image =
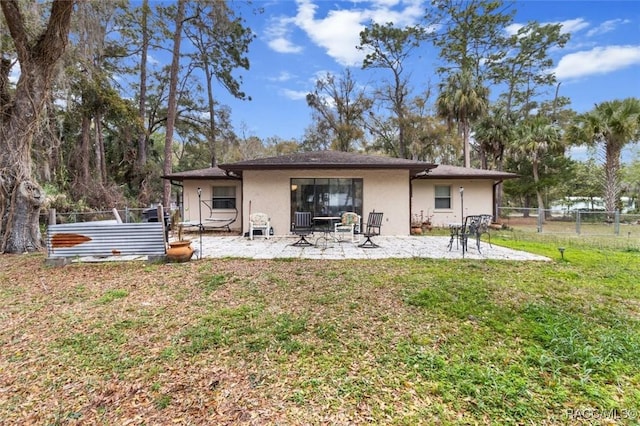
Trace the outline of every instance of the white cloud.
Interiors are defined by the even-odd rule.
[[[577,18],[575,19],[567,20],[563,21],[547,22],[541,22],[540,24],[541,26],[548,25],[555,25],[560,24],[562,27],[562,33],[572,33],[577,32],[586,28],[590,25],[588,22],[581,18]],[[509,35],[515,35],[519,30],[525,26],[525,24],[519,23],[514,23],[505,27],[505,32]]]
[[[289,81],[295,77],[290,73],[286,71],[281,71],[277,76],[268,78],[269,81],[276,82],[284,82]]]
[[[294,44],[290,39],[291,35],[291,31],[290,27],[293,21],[288,17],[281,17],[270,20],[268,27],[265,31],[265,35],[267,39],[267,43],[270,48],[279,53],[299,53],[303,50],[302,46]]]
[[[274,50],[281,53],[299,53],[304,49],[293,40],[295,27],[301,29],[311,41],[315,45],[321,48],[338,63],[343,66],[355,66],[361,64],[365,54],[355,48],[360,43],[359,34],[370,21],[381,23],[393,22],[396,26],[404,26],[414,24],[424,15],[424,2],[420,0],[380,0],[364,1],[354,0],[352,9],[332,9],[323,17],[317,17],[318,5],[314,0],[297,0],[297,14],[293,17],[281,17],[271,21],[265,33],[268,45]]]
[[[574,19],[558,22],[551,22],[551,24],[562,24],[562,29],[564,33],[574,33],[584,29],[590,26],[588,22],[581,18]]]
[[[287,98],[291,100],[304,100],[309,92],[305,91],[299,91],[288,89],[280,89],[280,94]]]
[[[555,73],[558,79],[562,80],[582,77],[595,74],[604,74],[635,65],[640,65],[640,45],[638,46],[615,46],[597,47],[590,50],[572,53],[568,54],[561,58],[555,70]]]
[[[281,53],[299,53],[304,49],[300,46],[294,44],[290,41],[282,37],[269,40],[268,45],[275,51]]]
[[[510,36],[513,35],[517,34],[517,33],[520,29],[524,27],[524,24],[517,23],[513,23],[505,27],[505,30],[506,34]]]
[[[621,25],[630,23],[630,20],[617,19],[609,20],[604,22],[598,26],[592,29],[587,32],[587,37],[591,37],[604,34],[615,30]]]
[[[363,30],[365,18],[361,10],[356,9],[348,10],[331,10],[325,18],[319,19],[314,18],[318,7],[309,0],[298,0],[298,12],[295,18],[295,22],[315,44],[325,49],[327,54],[343,66],[352,66],[361,62],[363,58],[363,53],[357,50],[355,46],[359,44],[359,32]]]

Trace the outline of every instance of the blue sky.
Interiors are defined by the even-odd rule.
[[[417,0],[332,1],[312,0],[255,1],[253,6],[263,8],[264,13],[253,15],[243,12],[243,16],[257,36],[250,49],[251,70],[242,74],[244,81],[243,89],[253,101],[236,101],[218,91],[219,101],[231,107],[234,126],[240,136],[279,137],[300,140],[311,121],[311,110],[306,104],[305,95],[312,90],[318,77],[330,73],[338,76],[349,66],[359,84],[370,87],[388,75],[383,71],[360,71],[363,53],[354,49],[359,41],[359,33],[370,20],[384,23],[391,21],[402,26],[417,23],[429,2]],[[571,34],[571,40],[564,49],[553,52],[556,76],[561,83],[560,94],[572,98],[572,108],[579,112],[589,111],[597,102],[640,96],[640,1],[530,1],[516,1],[516,26],[534,19],[541,23],[561,23],[564,31]],[[437,83],[435,71],[437,52],[427,44],[413,55],[410,66],[412,88],[417,92]],[[552,88],[548,97],[553,98]]]

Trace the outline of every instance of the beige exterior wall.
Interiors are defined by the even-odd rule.
[[[272,170],[243,171],[243,200],[242,204],[243,230],[248,230],[249,213],[262,212],[268,214],[276,235],[286,235],[290,233],[290,204],[291,200],[290,183],[290,178],[363,178],[363,223],[367,222],[367,214],[373,210],[384,213],[382,235],[408,235],[410,231],[409,194],[409,172],[404,170]]]
[[[183,221],[198,223],[200,219],[198,208],[199,199],[198,198],[197,188],[200,187],[202,191],[201,196],[201,200],[206,201],[210,204],[212,197],[212,190],[213,186],[236,186],[236,206],[238,209],[238,216],[235,222],[230,225],[231,229],[240,232],[242,224],[241,208],[242,196],[242,189],[240,180],[206,180],[187,180],[183,181],[184,195],[184,214]],[[201,205],[201,214],[203,224],[207,225],[206,219],[210,217],[210,209],[205,205]],[[227,213],[231,216],[234,212],[231,210],[220,210],[220,217],[224,217]]]
[[[260,171],[244,171],[242,182],[238,180],[184,180],[184,221],[199,222],[197,187],[202,189],[202,200],[212,200],[212,186],[236,186],[236,205],[239,211],[236,222],[231,225],[231,230],[247,232],[250,212],[263,212],[268,214],[276,235],[288,235],[290,228],[290,178],[363,178],[363,225],[366,221],[368,213],[374,210],[384,213],[382,235],[408,235],[410,231],[410,221],[413,214],[420,215],[421,211],[424,217],[431,215],[434,226],[448,226],[448,224],[461,222],[461,204],[459,187],[464,186],[464,216],[472,214],[492,214],[493,180],[443,180],[417,179],[412,181],[413,189],[410,194],[409,173],[404,170],[354,170],[348,171],[332,170],[262,170]],[[452,204],[450,209],[434,209],[436,184],[451,187]],[[209,216],[209,209],[203,205],[201,211],[203,224]]]
[[[448,226],[449,223],[461,223],[462,208],[464,207],[464,216],[480,214],[492,214],[493,190],[493,181],[489,180],[442,180],[418,179],[413,181],[412,206],[412,214],[421,215],[421,210],[424,217],[432,215],[431,221],[434,226]],[[435,185],[449,186],[451,194],[451,209],[435,209]],[[464,187],[463,201],[461,200],[459,188]]]

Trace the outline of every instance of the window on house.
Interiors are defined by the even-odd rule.
[[[451,186],[445,186],[435,185],[435,209],[451,209],[452,205],[451,204]]]
[[[339,216],[344,212],[355,212],[362,216],[362,208],[363,180],[359,178],[293,178],[291,181],[291,217],[293,217],[295,211],[311,211],[313,216]]]
[[[232,209],[236,208],[236,186],[212,186],[212,209]]]

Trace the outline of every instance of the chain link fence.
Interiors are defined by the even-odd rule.
[[[98,221],[115,220],[114,210],[106,210],[104,211],[74,212],[55,212],[56,219],[56,223],[72,223]],[[123,223],[138,223],[148,220],[146,216],[147,212],[156,209],[140,208],[130,208],[126,207],[121,209],[117,209],[119,215]],[[40,214],[40,224],[44,226],[48,225],[49,219],[49,213],[44,212]]]
[[[622,237],[630,239],[640,239],[640,214],[632,214],[615,212],[546,209],[506,207],[500,207],[499,212],[500,222],[508,228],[521,231],[551,234],[566,234],[588,236],[601,236]]]

